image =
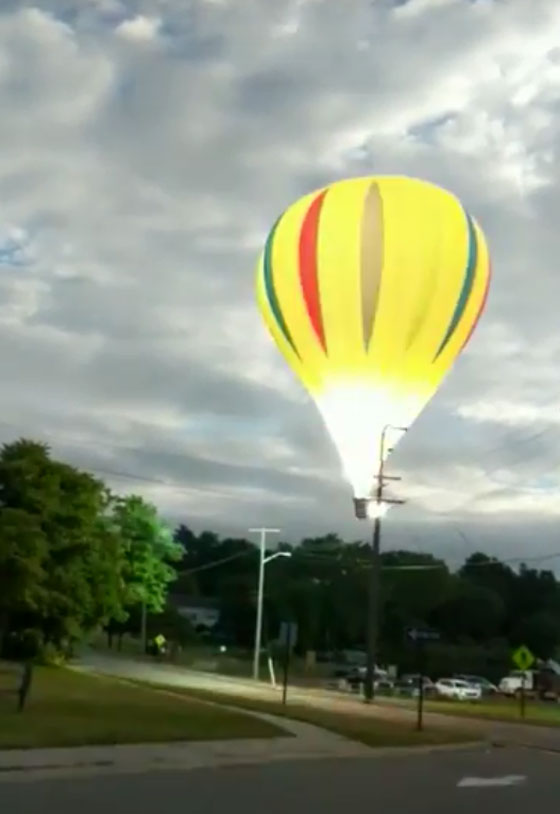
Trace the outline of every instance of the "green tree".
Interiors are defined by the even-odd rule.
[[[114,499],[111,517],[111,529],[119,535],[126,560],[124,575],[126,586],[126,605],[131,606],[145,602],[148,610],[155,613],[161,613],[165,609],[169,584],[178,576],[172,564],[178,562],[183,555],[182,546],[174,540],[171,530],[168,526],[158,515],[156,508],[139,496],[133,495]]]
[[[478,642],[487,642],[499,637],[503,627],[505,616],[505,607],[500,595],[488,588],[458,579],[454,596],[439,606],[436,612],[437,623],[439,627],[449,640],[455,641],[468,640]]]
[[[70,643],[111,615],[122,613],[122,568],[124,564],[117,540],[105,520],[111,496],[102,482],[69,465],[52,459],[48,447],[30,440],[22,439],[3,447],[0,456],[0,508],[10,513],[12,528],[14,520],[27,530],[19,550],[35,551],[34,556],[23,554],[28,561],[28,570],[37,576],[35,596],[26,621],[41,632],[44,643],[51,643],[58,648]]]
[[[519,621],[518,625],[511,636],[513,645],[526,645],[538,658],[547,659],[554,655],[557,647],[560,643],[560,626],[558,616],[546,611],[539,611]]]
[[[11,621],[15,615],[33,612],[37,610],[43,598],[44,583],[46,575],[43,567],[47,551],[47,541],[38,521],[34,516],[21,509],[0,508],[0,651],[9,629]]]

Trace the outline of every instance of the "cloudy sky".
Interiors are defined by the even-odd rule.
[[[49,440],[55,454],[101,474],[115,489],[144,493],[170,519],[237,535],[256,524],[279,525],[288,538],[334,530],[353,540],[368,530],[353,520],[349,492],[315,410],[269,340],[253,301],[254,262],[271,223],[290,201],[336,178],[375,173],[415,174],[454,190],[483,226],[491,248],[494,275],[488,306],[474,339],[438,395],[392,457],[392,471],[404,477],[396,492],[409,502],[389,515],[384,532],[385,545],[434,550],[455,562],[478,547],[506,556],[539,557],[559,551],[560,357],[559,303],[560,5],[549,0],[119,0],[0,0],[0,355],[2,375],[0,441],[23,435]]]

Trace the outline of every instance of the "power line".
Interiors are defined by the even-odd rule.
[[[533,563],[543,562],[560,557],[560,551],[547,554],[528,556],[523,555],[503,559],[491,558],[484,562],[468,563],[466,559],[464,564],[469,568],[479,568],[490,567],[515,563]],[[342,564],[346,567],[369,567],[366,558],[367,552],[365,551],[364,560],[344,561],[344,551],[329,558],[328,554],[318,555],[308,552],[302,552],[295,549],[294,557],[307,557],[322,563]],[[442,563],[383,566],[383,570],[437,570],[448,567],[443,561]],[[394,553],[387,550],[384,555]]]
[[[518,557],[501,560],[496,559],[492,559],[487,562],[470,563],[466,561],[461,567],[465,567],[469,569],[489,567],[518,563],[523,564],[533,562],[543,562],[560,557],[560,552],[556,552],[551,554],[534,557]],[[445,563],[440,564],[424,565],[383,566],[383,570],[440,570],[447,567]]]
[[[192,493],[194,491],[198,492],[202,491],[210,495],[215,495],[216,491],[191,488],[163,479],[136,474],[128,471],[117,470],[100,466],[91,466],[87,465],[87,470],[95,474],[105,475],[112,477],[154,485],[163,486],[176,490]],[[89,445],[93,448],[102,446],[108,449],[120,449],[132,452],[138,451],[136,447],[116,444],[93,443]],[[77,447],[88,447],[87,442],[80,441],[79,445],[72,440],[57,442],[65,445]],[[18,429],[17,425],[4,421],[0,421],[0,425],[14,429]]]
[[[106,475],[110,477],[115,477],[127,480],[140,482],[153,485],[158,485],[184,492],[201,491],[207,491],[208,494],[216,494],[209,490],[191,489],[183,485],[162,479],[138,475],[128,472],[96,467],[89,467],[90,471],[97,474]]]
[[[228,562],[257,553],[255,548],[255,551],[249,550],[237,553],[223,558],[189,570],[178,572],[178,576],[188,576],[195,573],[217,567]]]
[[[209,494],[217,494],[209,490],[194,489],[162,479],[139,475],[129,472],[97,467],[87,467],[94,473],[154,485],[162,486],[187,493],[204,491]],[[560,557],[560,551],[549,554],[534,556],[520,556],[498,560],[494,559],[484,562],[468,564],[468,568],[489,567],[501,564],[539,562],[543,562]],[[293,554],[313,559],[317,562],[326,563],[338,562],[347,567],[368,568],[368,562],[345,561],[344,552],[337,552],[333,557],[325,553],[321,554],[296,549]],[[179,572],[179,576],[185,576],[214,568],[235,560],[255,553],[255,551],[247,550],[186,571]],[[448,566],[443,564],[420,564],[383,566],[383,570],[408,571],[439,570]],[[465,502],[454,508],[443,512],[435,512],[439,516],[447,516],[483,496],[493,493],[501,489],[490,489],[472,495]],[[518,445],[528,443],[544,436],[550,432],[552,428],[547,428],[519,441]],[[471,547],[470,542],[462,530],[454,523],[457,535]],[[531,491],[526,488],[504,485],[505,490],[520,491]],[[103,445],[135,451],[135,448],[123,445]],[[488,477],[493,470],[486,470],[473,478]],[[14,424],[0,420],[0,425],[16,428]],[[490,452],[500,451],[501,443]],[[550,471],[556,467],[551,467]]]
[[[447,516],[463,509],[480,499],[499,492],[527,493],[541,490],[535,490],[527,487],[511,484],[506,484],[492,478],[492,474],[498,471],[504,467],[494,467],[493,469],[483,470],[477,474],[470,476],[470,483],[486,478],[498,485],[487,489],[483,489],[468,495],[457,505],[442,511],[433,510],[433,514],[442,517]],[[525,462],[529,462],[533,458],[523,458],[508,465],[508,469],[513,469],[514,464],[519,464]],[[554,466],[540,474],[547,474],[557,468],[555,464]],[[447,490],[443,487],[433,487],[434,488],[445,491],[452,491],[451,489]]]
[[[483,470],[470,478],[471,482],[487,478],[498,484],[497,488],[484,489],[474,494],[467,495],[463,501],[457,505],[443,511],[434,511],[433,514],[439,517],[446,517],[465,508],[480,499],[500,491],[529,493],[535,491],[527,487],[504,483],[492,479],[491,475],[504,467],[498,466]],[[87,466],[87,469],[93,473],[145,484],[165,487],[186,494],[196,492],[214,496],[218,494],[215,490],[201,489],[194,487],[189,487],[182,484],[160,478],[145,476],[130,472],[95,466]],[[548,427],[518,441],[513,447],[517,447],[535,441],[551,432],[553,428]],[[138,448],[119,444],[96,443],[89,444],[93,449],[102,446],[108,449],[119,449],[136,452]],[[507,464],[508,469],[512,469],[514,465],[533,460],[538,454],[528,457],[524,456]],[[54,443],[76,447],[89,445],[84,441],[77,442],[63,439]],[[510,445],[509,438],[490,450],[490,455]],[[0,425],[16,429],[22,429],[10,422],[0,420]],[[547,474],[556,469],[555,465],[540,474]],[[436,486],[432,489],[445,490],[445,486]],[[476,462],[481,462],[479,457]]]

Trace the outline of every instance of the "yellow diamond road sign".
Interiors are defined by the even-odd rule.
[[[528,647],[522,645],[512,653],[512,657],[515,664],[521,670],[529,670],[535,661],[535,657]]]

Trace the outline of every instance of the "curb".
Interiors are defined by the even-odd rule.
[[[0,782],[30,776],[42,779],[50,776],[61,777],[70,773],[79,776],[103,773],[109,769],[110,773],[123,774],[151,771],[161,771],[184,772],[196,770],[222,768],[229,766],[259,765],[277,762],[288,762],[304,760],[377,759],[375,758],[420,756],[434,753],[445,752],[475,751],[488,745],[482,742],[470,742],[462,744],[409,747],[364,747],[368,752],[348,752],[337,755],[323,754],[319,751],[305,753],[261,755],[252,754],[244,755],[216,755],[214,759],[204,763],[197,759],[186,762],[162,759],[157,757],[130,762],[126,760],[108,759],[79,760],[72,762],[47,762],[32,764],[7,764],[0,767]]]
[[[518,741],[496,740],[492,740],[489,745],[493,748],[520,748],[535,751],[543,752],[551,754],[560,755],[560,745],[556,747],[552,745],[541,745],[528,742]]]
[[[28,765],[21,764],[5,765],[0,766],[0,775],[5,774],[16,773],[24,774],[28,772],[59,771],[70,771],[78,769],[101,768],[107,768],[115,765],[115,760],[106,760],[84,761],[79,761],[75,763],[48,763]]]

